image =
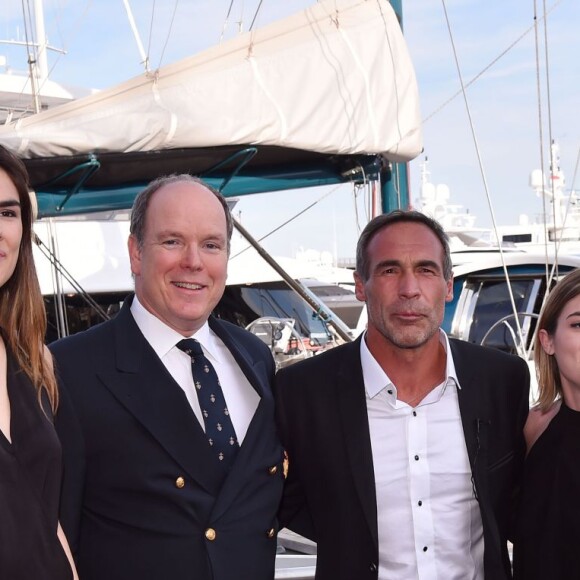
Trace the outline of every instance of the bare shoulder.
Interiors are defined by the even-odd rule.
[[[524,429],[524,434],[527,446],[527,451],[529,452],[531,448],[548,426],[560,409],[561,401],[555,401],[549,409],[543,412],[537,407],[532,408],[529,413]]]

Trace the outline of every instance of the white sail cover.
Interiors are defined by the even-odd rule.
[[[273,145],[326,153],[351,154],[355,153],[380,154],[393,161],[408,161],[420,153],[422,145],[418,90],[413,66],[398,21],[388,0],[325,0],[299,13],[148,74],[144,74],[115,87],[18,121],[0,128],[0,141],[24,157],[48,157],[87,153],[130,152],[229,145]]]

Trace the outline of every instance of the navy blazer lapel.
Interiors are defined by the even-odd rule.
[[[252,386],[261,397],[266,393],[270,393],[270,388],[262,382],[261,377],[264,373],[264,365],[263,361],[253,359],[244,347],[243,343],[235,340],[233,336],[229,333],[226,326],[217,319],[212,316],[208,321],[211,329],[222,341],[231,353],[242,371]]]
[[[219,490],[222,478],[218,470],[207,469],[213,460],[205,435],[182,390],[176,383],[140,331],[130,312],[130,301],[126,301],[125,305],[113,322],[116,360],[116,371],[99,373],[99,377],[105,386],[126,409],[134,416],[184,469],[191,477],[210,492],[215,493]]]
[[[352,474],[362,508],[375,544],[375,548],[378,549],[378,532],[376,498],[376,491],[370,434],[366,401],[366,397],[360,357],[360,341],[363,337],[359,337],[355,342],[350,344],[348,354],[345,348],[343,361],[338,370],[336,379],[337,398],[344,437],[344,444],[347,450]]]
[[[209,320],[210,327],[225,344],[249,382],[261,397],[242,443],[228,475],[225,480],[218,500],[214,506],[212,517],[217,518],[227,509],[236,496],[240,486],[248,479],[245,473],[250,473],[255,469],[256,457],[264,457],[267,452],[261,453],[260,448],[265,444],[268,448],[269,442],[264,441],[264,434],[268,432],[267,421],[273,422],[274,410],[273,394],[266,375],[265,363],[261,360],[255,360],[246,349],[244,344],[232,336],[225,325],[211,316]],[[282,455],[282,447],[279,454]]]

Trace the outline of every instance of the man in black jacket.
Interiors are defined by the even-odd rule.
[[[357,245],[356,295],[368,308],[368,329],[359,339],[280,371],[276,379],[277,418],[282,440],[289,457],[289,473],[281,513],[282,524],[318,542],[317,580],[412,579],[430,578],[492,580],[511,578],[507,541],[514,496],[521,475],[525,449],[523,429],[528,410],[529,372],[523,359],[448,338],[440,328],[446,301],[452,300],[453,284],[448,239],[439,224],[420,213],[399,211],[372,219],[363,232]]]

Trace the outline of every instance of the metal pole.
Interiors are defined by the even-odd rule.
[[[353,340],[351,332],[347,325],[338,317],[310,291],[302,284],[298,281],[293,279],[235,218],[233,218],[234,226],[242,235],[256,250],[259,254],[283,279],[325,322],[331,324],[334,329],[341,338],[347,342],[351,342]]]
[[[389,169],[382,174],[381,186],[382,210],[384,214],[396,209],[407,209],[410,207],[408,178],[408,165],[405,163],[391,163]],[[389,0],[396,14],[401,29],[403,29],[403,0]]]

